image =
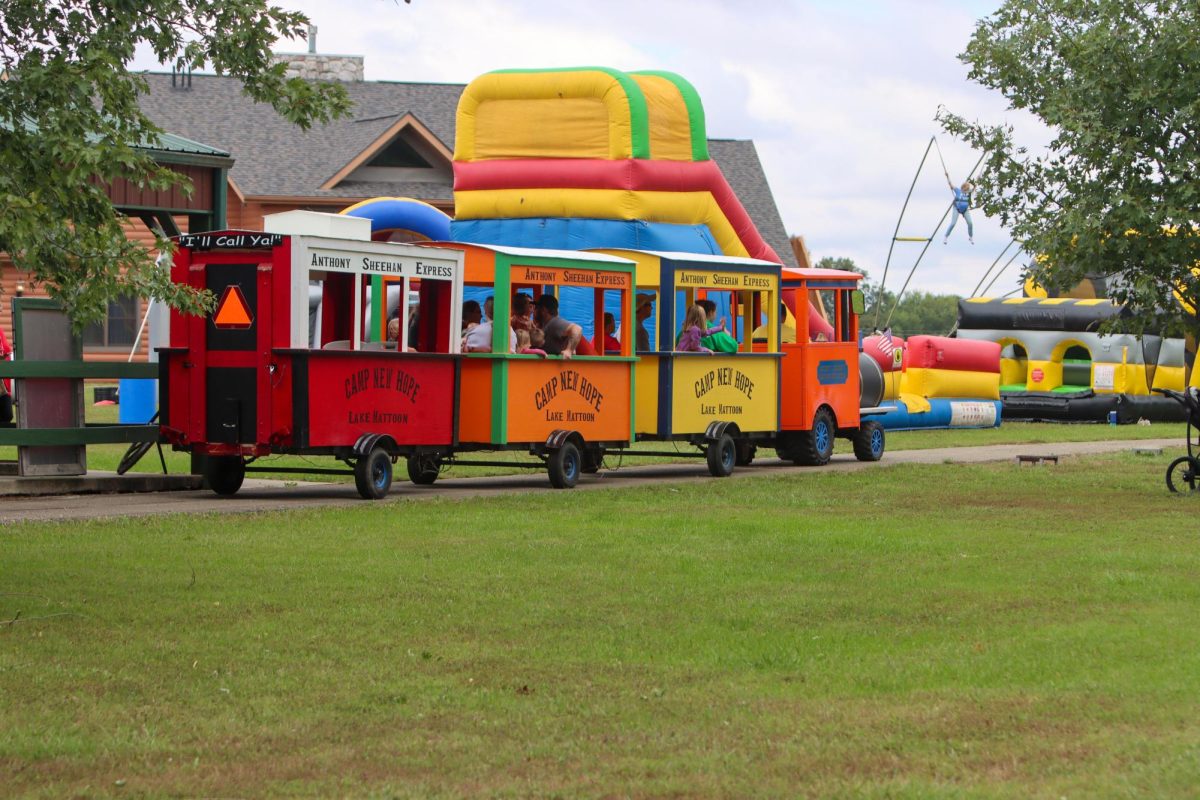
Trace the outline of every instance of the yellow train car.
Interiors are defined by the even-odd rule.
[[[697,447],[707,460],[710,473],[717,476],[729,475],[735,466],[750,464],[759,443],[773,443],[780,424],[780,349],[779,345],[780,265],[757,259],[697,254],[609,249],[597,251],[636,262],[638,364],[635,397],[635,435],[639,441],[685,441]],[[687,308],[709,299],[729,309],[725,338],[705,337],[726,348],[712,347],[713,352],[681,352],[677,346]],[[754,347],[754,338],[761,333],[766,346]],[[647,325],[655,330],[651,337]]]

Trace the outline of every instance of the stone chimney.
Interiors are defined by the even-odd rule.
[[[316,52],[316,38],[317,28],[310,25],[308,33],[308,53],[275,53],[275,61],[287,64],[286,77],[299,77],[305,79],[326,81],[359,82],[364,81],[364,56],[321,54]]]

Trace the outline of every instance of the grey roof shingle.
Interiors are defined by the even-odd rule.
[[[246,196],[343,197],[360,199],[375,196],[410,196],[429,201],[452,201],[452,187],[448,182],[394,183],[344,181],[330,191],[318,188],[406,114],[411,114],[449,149],[453,150],[456,109],[464,84],[415,83],[367,81],[344,84],[354,106],[350,117],[304,131],[278,115],[269,105],[257,103],[242,94],[240,83],[232,78],[193,74],[190,89],[173,88],[170,73],[149,73],[145,76],[150,92],[142,98],[142,109],[160,127],[231,153],[236,160],[230,175]],[[775,249],[785,266],[796,266],[788,237],[752,140],[709,140],[710,152],[768,244]]]
[[[719,166],[727,181],[753,221],[763,239],[774,249],[785,267],[798,267],[795,256],[790,244],[790,240],[776,204],[753,141],[745,140],[710,139],[708,143],[710,156]]]

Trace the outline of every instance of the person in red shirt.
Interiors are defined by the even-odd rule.
[[[621,348],[620,341],[613,335],[616,329],[615,318],[611,312],[605,312],[604,319],[603,334],[598,334],[594,337],[593,344],[597,355],[611,355],[620,354]]]

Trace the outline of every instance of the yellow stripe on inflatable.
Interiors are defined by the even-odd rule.
[[[900,392],[899,392],[901,372],[888,372],[884,374],[884,389],[883,400],[895,400],[899,399]]]
[[[962,398],[999,399],[1000,374],[990,372],[920,368],[908,368],[903,374],[900,392],[914,394],[929,398]]]
[[[905,392],[901,392],[898,399],[904,403],[909,413],[926,413],[930,411],[932,407],[927,398],[921,395]]]
[[[1061,362],[1028,360],[1028,371],[1027,390],[1032,391],[1050,391],[1062,385],[1062,370],[1063,366]]]
[[[1000,363],[1000,381],[1002,385],[1011,385],[1024,384],[1027,378],[1027,371],[1024,359],[1001,358]]]
[[[630,98],[620,80],[608,72],[585,69],[579,70],[488,73],[475,79],[466,87],[459,101],[456,123],[455,161],[469,161],[531,157],[625,159],[646,156],[636,151]],[[640,108],[645,101],[636,98]]]
[[[506,189],[461,191],[455,193],[455,216],[458,220],[533,218],[548,217],[635,220],[691,225],[704,224],[708,227],[722,253],[729,256],[748,257],[749,253],[710,192],[677,192],[637,191],[614,189]]]
[[[1171,389],[1177,391],[1184,391],[1186,380],[1186,368],[1180,367],[1158,366],[1154,375],[1153,387],[1159,389]]]
[[[631,77],[640,86],[646,99],[648,115],[651,156],[657,160],[692,161],[691,123],[688,110],[678,89],[671,81],[659,76],[632,73]]]

